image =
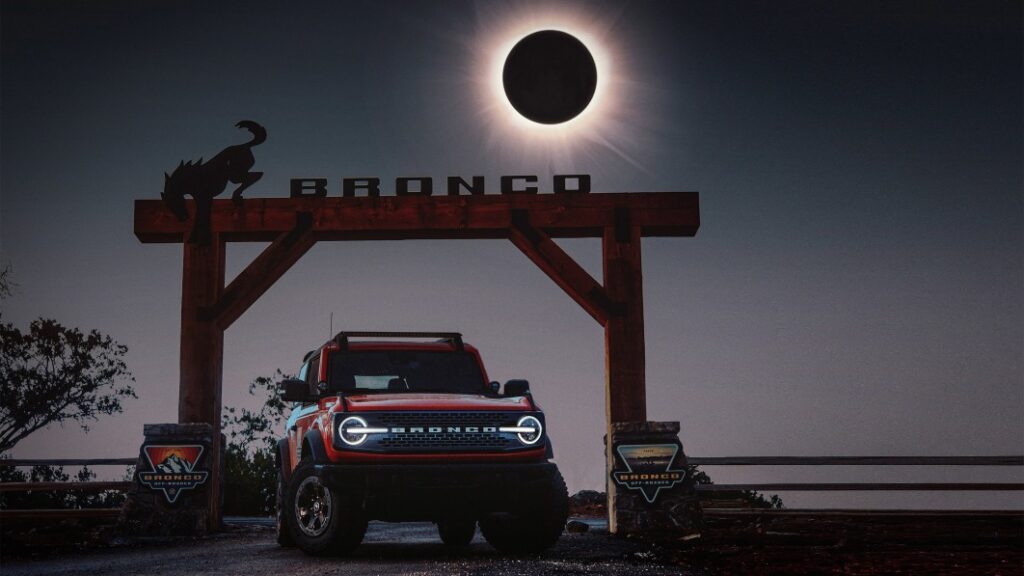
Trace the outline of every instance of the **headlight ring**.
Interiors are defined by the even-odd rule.
[[[537,417],[529,415],[519,419],[516,426],[519,430],[517,432],[517,436],[522,443],[526,445],[534,445],[539,441],[543,433],[543,426]]]
[[[344,443],[350,446],[357,446],[365,442],[369,434],[375,434],[388,432],[386,428],[374,428],[368,427],[366,421],[359,417],[355,416],[350,416],[341,421],[337,429],[337,435]]]

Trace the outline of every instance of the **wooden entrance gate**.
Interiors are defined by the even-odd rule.
[[[606,356],[606,422],[646,421],[644,323],[643,319],[641,238],[655,236],[694,236],[699,226],[698,194],[694,192],[658,193],[583,193],[438,196],[253,198],[238,206],[229,200],[212,201],[209,244],[187,243],[192,221],[181,222],[158,200],[136,200],[134,232],[143,243],[184,243],[178,422],[205,422],[220,431],[223,333],[317,241],[429,239],[509,239],[604,328]],[[586,237],[602,239],[603,282],[598,282],[555,243],[553,239]],[[225,287],[224,261],[227,242],[271,241],[270,245]],[[220,524],[218,490],[210,490],[211,530]],[[221,472],[216,464],[211,471],[211,485],[219,484]],[[210,461],[217,464],[221,448],[217,441]]]

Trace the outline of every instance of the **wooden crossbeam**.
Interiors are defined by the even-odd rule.
[[[236,320],[315,244],[316,240],[312,232],[312,215],[308,213],[300,213],[295,216],[296,223],[291,231],[283,233],[254,260],[225,288],[215,304],[200,311],[201,316],[215,322],[219,329],[225,330]]]
[[[481,239],[505,239],[512,225],[513,213],[518,210],[529,210],[531,224],[553,238],[578,237],[602,237],[604,229],[615,225],[615,210],[628,210],[632,224],[639,227],[642,236],[694,236],[699,226],[698,194],[694,192],[658,193],[526,194],[517,195],[281,198],[253,198],[236,207],[230,200],[214,200],[211,216],[211,229],[225,241],[271,241],[294,228],[296,213],[313,213],[312,231],[318,240]],[[192,221],[181,222],[158,200],[136,200],[135,205],[135,234],[141,241],[149,243],[181,243],[192,226]],[[195,204],[189,203],[190,213]]]
[[[603,287],[545,233],[529,224],[528,213],[524,211],[513,215],[513,224],[509,231],[509,238],[521,251],[602,326],[606,324],[609,316],[614,313],[615,307],[608,297]]]

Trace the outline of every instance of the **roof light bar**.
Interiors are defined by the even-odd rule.
[[[461,333],[453,332],[383,332],[346,331],[337,333],[332,340],[338,345],[341,350],[347,350],[350,338],[415,338],[417,339],[436,338],[443,342],[448,342],[458,351],[464,351],[464,346]]]

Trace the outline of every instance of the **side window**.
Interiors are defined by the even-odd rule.
[[[312,396],[319,396],[319,391],[317,388],[319,373],[320,353],[312,357],[306,365],[306,377],[304,378]]]

